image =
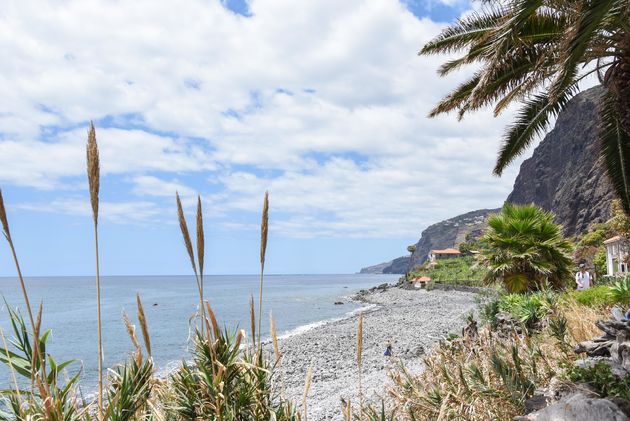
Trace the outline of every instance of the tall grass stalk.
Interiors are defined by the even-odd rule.
[[[303,400],[302,405],[303,407],[304,421],[307,421],[307,403],[308,393],[309,393],[312,381],[313,372],[312,367],[309,367],[309,368],[306,375],[305,381],[305,385],[303,395]]]
[[[261,351],[261,332],[262,310],[263,288],[265,258],[267,245],[268,231],[268,212],[269,208],[268,191],[266,191],[264,197],[263,207],[262,211],[261,230],[260,257],[261,272],[260,275],[259,304],[258,331],[258,350]]]
[[[0,334],[6,355],[7,359],[8,366],[11,373],[18,401],[21,402],[21,394],[18,382],[17,381],[16,372],[14,367],[12,361],[4,332],[4,330],[0,327]]]
[[[255,308],[254,299],[253,295],[250,295],[250,325],[252,342],[252,346],[255,346],[256,338],[256,325]]]
[[[197,259],[199,268],[199,286],[201,302],[203,305],[204,299],[204,271],[205,249],[205,239],[203,223],[203,216],[201,200],[200,196],[198,195],[197,205],[196,224],[197,255]],[[202,321],[205,319],[205,310],[202,305],[201,313]],[[209,336],[209,330],[208,333],[208,338]]]
[[[100,280],[99,257],[98,226],[99,199],[100,181],[100,166],[98,146],[97,144],[94,124],[91,121],[88,132],[87,151],[87,173],[89,185],[90,197],[91,205],[93,213],[93,219],[95,251],[96,287],[97,309],[97,333],[98,355],[98,410],[99,418],[102,418],[103,410],[103,352],[102,337],[101,314],[101,299]]]
[[[359,403],[361,409],[361,413],[360,417],[362,418],[363,412],[363,402],[362,379],[362,363],[363,341],[363,313],[361,312],[358,319],[357,336],[357,348],[356,353],[358,372]]]
[[[204,331],[205,315],[203,300],[203,286],[199,274],[195,260],[192,243],[179,194],[176,191],[176,200],[179,224],[183,239],[191,264],[194,274],[199,296],[200,333]],[[200,211],[200,201],[199,204],[199,208],[197,220],[198,224],[197,229],[198,241],[201,236],[202,242],[201,247],[203,250],[203,225],[199,223],[201,218]],[[203,255],[203,252],[199,255]]]
[[[141,300],[140,296],[137,292],[136,296],[138,317],[139,323],[141,327],[144,342],[147,353],[150,358],[152,355],[152,351],[150,338],[147,321],[143,306]]]
[[[31,325],[34,330],[35,327],[35,323],[24,279],[23,278],[19,262],[11,235],[7,215],[2,193],[0,188],[0,220],[2,224],[3,233],[9,245],[17,272],[20,284]]]
[[[11,234],[1,189],[0,190],[0,220],[2,227],[3,233],[9,245],[12,255],[18,276],[32,330],[34,333],[36,329],[36,323],[33,314],[28,293],[14,245]],[[41,367],[43,367],[43,358],[41,355],[38,342],[34,340],[34,349],[32,365],[35,366],[35,360],[39,361]],[[42,395],[46,396],[49,391],[47,380],[44,379],[45,390],[42,390],[42,386],[38,386]],[[33,388],[35,383],[37,380],[37,374],[34,369],[31,373],[31,388]]]

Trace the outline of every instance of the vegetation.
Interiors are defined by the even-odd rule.
[[[512,0],[504,2],[488,2],[478,11],[469,14],[444,30],[421,49],[421,54],[450,54],[463,51],[462,55],[443,64],[438,73],[443,76],[468,64],[474,65],[477,69],[471,77],[443,99],[429,114],[434,116],[456,110],[461,118],[468,112],[494,104],[494,112],[497,116],[515,102],[523,104],[512,125],[507,128],[494,170],[497,176],[542,133],[578,90],[580,81],[590,74],[596,74],[605,88],[599,111],[602,124],[600,130],[601,156],[625,212],[630,214],[630,172],[627,167],[630,157],[630,25],[630,3],[626,0],[588,1],[545,0],[535,1]]]
[[[615,396],[630,400],[630,376],[621,379],[613,374],[611,366],[602,361],[600,361],[589,367],[573,367],[568,374],[568,378],[572,381],[588,384],[594,388],[598,395],[602,397]]]
[[[394,385],[390,391],[389,410],[405,420],[433,419],[460,420],[510,419],[523,413],[525,400],[533,395],[535,389],[547,386],[553,377],[569,376],[567,369],[579,357],[571,351],[577,343],[599,335],[594,323],[604,315],[602,309],[582,306],[566,293],[535,292],[528,294],[506,294],[496,297],[489,296],[480,303],[480,314],[486,316],[489,322],[478,331],[472,322],[461,337],[456,336],[439,343],[425,360],[426,369],[420,374],[411,373],[403,367],[392,374]],[[516,325],[498,327],[495,317],[501,310],[516,316]]]
[[[630,277],[626,276],[626,277],[616,281],[610,288],[610,294],[615,303],[616,302],[626,304],[630,304]]]
[[[19,311],[9,308],[9,318],[12,324],[13,338],[8,341],[0,328],[0,361],[7,366],[11,374],[12,388],[0,391],[0,420],[93,421],[120,421],[146,419],[169,420],[207,419],[292,421],[302,419],[294,404],[283,397],[278,382],[274,376],[274,369],[282,363],[282,356],[278,350],[275,323],[271,319],[271,332],[275,355],[272,362],[262,353],[260,319],[262,314],[260,297],[259,302],[258,332],[253,296],[250,302],[251,338],[242,330],[235,332],[222,331],[209,303],[203,298],[204,239],[201,200],[197,204],[196,257],[180,199],[176,196],[180,227],[195,276],[199,295],[198,325],[195,329],[192,361],[184,363],[166,379],[156,379],[148,326],[140,297],[137,295],[137,317],[145,347],[140,346],[135,327],[125,313],[123,318],[130,338],[135,350],[126,362],[109,370],[107,378],[99,377],[98,388],[101,392],[94,403],[83,400],[79,385],[80,369],[73,377],[62,376],[63,370],[72,365],[74,361],[57,362],[46,350],[46,343],[51,331],[40,332],[42,305],[35,316],[31,311],[26,287],[12,241],[2,195],[0,190],[0,218],[5,236],[12,250],[29,316],[30,326],[26,324]],[[88,174],[95,235],[97,298],[101,296],[98,260],[98,219],[99,161],[94,128],[91,124],[88,136]],[[260,290],[262,295],[268,222],[268,197],[265,193],[261,231],[261,267]],[[98,337],[99,364],[102,363],[102,340],[99,326]],[[307,379],[303,405],[306,412],[306,397],[311,382]],[[97,303],[97,317],[100,321],[100,305]]]
[[[592,307],[606,307],[614,304],[618,301],[612,296],[610,287],[604,285],[600,285],[585,290],[573,291],[570,295],[580,304]]]
[[[412,277],[426,276],[430,277],[433,281],[446,284],[454,284],[476,286],[484,285],[482,281],[486,273],[486,269],[478,264],[473,256],[468,256],[455,258],[438,260],[433,266],[425,265],[416,269],[412,274]]]
[[[481,239],[486,245],[481,254],[482,261],[488,269],[485,279],[487,283],[501,282],[509,292],[522,292],[542,289],[548,286],[558,289],[564,286],[571,275],[572,262],[569,256],[571,245],[561,234],[560,227],[553,222],[553,214],[533,205],[517,205],[506,203],[499,214],[490,216],[488,220],[489,229]]]

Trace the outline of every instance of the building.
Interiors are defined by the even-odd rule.
[[[449,258],[460,257],[462,253],[458,250],[453,248],[449,248],[445,249],[441,249],[431,250],[428,256],[429,263],[433,263],[437,260],[445,259]]]
[[[628,251],[627,242],[624,237],[618,235],[604,241],[606,250],[607,276],[613,276],[624,275],[628,273]]]
[[[421,277],[416,277],[413,279],[411,281],[414,287],[419,289],[421,288],[425,288],[427,283],[431,282],[432,278],[425,276],[419,276]]]

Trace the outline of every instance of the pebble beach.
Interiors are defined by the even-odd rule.
[[[414,373],[422,371],[422,356],[431,349],[432,345],[452,332],[460,332],[465,323],[465,315],[475,309],[474,293],[466,292],[434,290],[407,290],[392,287],[384,289],[377,289],[354,297],[366,303],[367,307],[363,314],[362,385],[364,400],[379,403],[390,381],[387,371],[402,363]],[[283,355],[280,378],[283,382],[286,396],[302,403],[306,373],[312,366],[313,376],[308,398],[308,419],[313,421],[328,420],[342,420],[341,399],[350,400],[354,403],[359,402],[358,372],[356,353],[358,314],[353,316],[314,327],[308,331],[282,339],[279,345]],[[384,351],[388,340],[392,345],[394,357],[384,357]]]

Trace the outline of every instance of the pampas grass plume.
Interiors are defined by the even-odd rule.
[[[93,212],[93,218],[96,225],[98,220],[99,204],[100,176],[100,164],[98,146],[96,141],[96,137],[94,124],[91,121],[88,131],[87,154],[87,171],[89,186],[91,204]]]

